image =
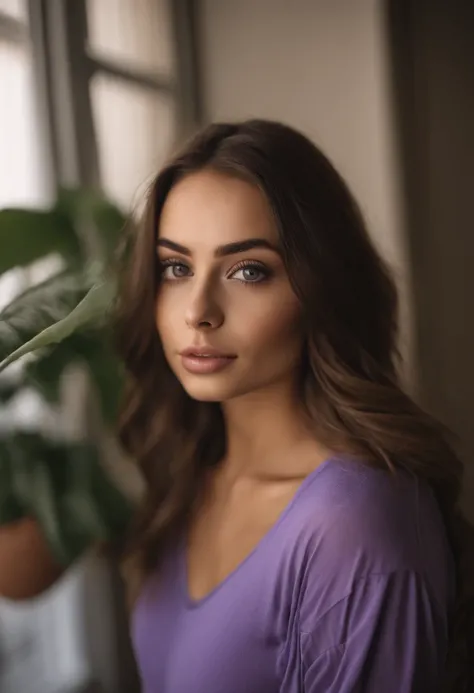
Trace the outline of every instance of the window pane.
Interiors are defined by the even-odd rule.
[[[37,126],[31,59],[27,46],[0,41],[0,207],[16,205],[34,205],[45,203],[47,175],[41,165],[40,139]]]
[[[172,27],[168,0],[87,0],[89,43],[94,54],[123,62],[131,67],[142,68],[170,74],[173,70],[173,60]]]
[[[13,17],[19,19],[27,19],[26,0],[0,0],[0,11]]]
[[[0,41],[0,208],[15,206],[43,206],[49,202],[50,180],[42,159],[44,153],[41,149],[39,132],[36,114],[31,57],[27,44],[13,44]],[[25,287],[26,276],[24,272],[13,270],[0,277],[0,309],[4,307],[16,294]]]
[[[174,103],[172,99],[164,94],[140,88],[98,73],[91,82],[92,103],[96,127],[102,183],[107,194],[126,209],[138,202],[146,184],[162,165],[173,143],[175,127]]]

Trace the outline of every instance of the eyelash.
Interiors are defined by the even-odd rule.
[[[264,264],[257,261],[243,260],[235,265],[229,273],[228,273],[226,278],[230,278],[239,271],[245,269],[254,269],[262,274],[262,279],[255,281],[247,281],[240,279],[235,280],[245,285],[262,283],[268,280],[272,273]],[[162,273],[167,267],[176,267],[176,266],[189,268],[187,264],[181,260],[176,258],[171,258],[161,261],[160,262],[160,268]],[[187,275],[182,277],[174,277],[171,279],[165,279],[165,281],[171,281],[175,282],[187,279]]]
[[[255,261],[247,260],[249,261],[244,260],[236,264],[232,269],[228,276],[236,274],[239,270],[248,269],[254,269],[261,273],[262,278],[257,281],[247,281],[239,279],[235,279],[243,284],[259,284],[264,282],[269,279],[271,275],[271,270],[262,263]]]
[[[159,260],[159,266],[162,274],[168,267],[176,267],[180,266],[187,267],[187,266],[182,260],[172,258],[172,259],[163,260],[163,261]],[[178,278],[180,277],[175,277],[169,281],[178,281],[181,279],[186,279],[186,277]]]

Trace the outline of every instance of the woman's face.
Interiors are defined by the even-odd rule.
[[[196,400],[224,402],[243,395],[294,381],[302,349],[301,311],[299,302],[291,287],[279,250],[278,234],[268,202],[258,188],[239,179],[207,170],[185,176],[170,192],[163,207],[158,231],[157,250],[162,270],[162,277],[156,301],[156,324],[168,363],[188,394]]]

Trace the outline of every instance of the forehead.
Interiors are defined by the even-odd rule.
[[[191,248],[201,245],[216,246],[250,238],[262,238],[273,243],[278,243],[278,233],[270,207],[263,193],[255,186],[241,179],[209,170],[205,170],[188,175],[176,184],[169,193],[162,209],[157,236],[166,238]]]

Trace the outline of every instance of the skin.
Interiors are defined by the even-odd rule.
[[[157,238],[157,250],[163,269],[163,276],[156,303],[156,324],[169,365],[189,395],[196,400],[220,402],[224,412],[229,451],[218,469],[209,476],[206,495],[191,524],[187,543],[188,588],[191,598],[200,599],[217,587],[251,552],[276,521],[306,476],[332,454],[315,440],[307,425],[296,391],[296,382],[304,338],[300,304],[291,286],[279,249],[278,233],[268,202],[258,188],[242,180],[207,170],[186,176],[172,189],[163,207]],[[210,347],[235,357],[223,371],[211,374],[191,374],[184,368],[181,352],[188,347]],[[250,249],[245,245],[256,239],[260,242]]]

